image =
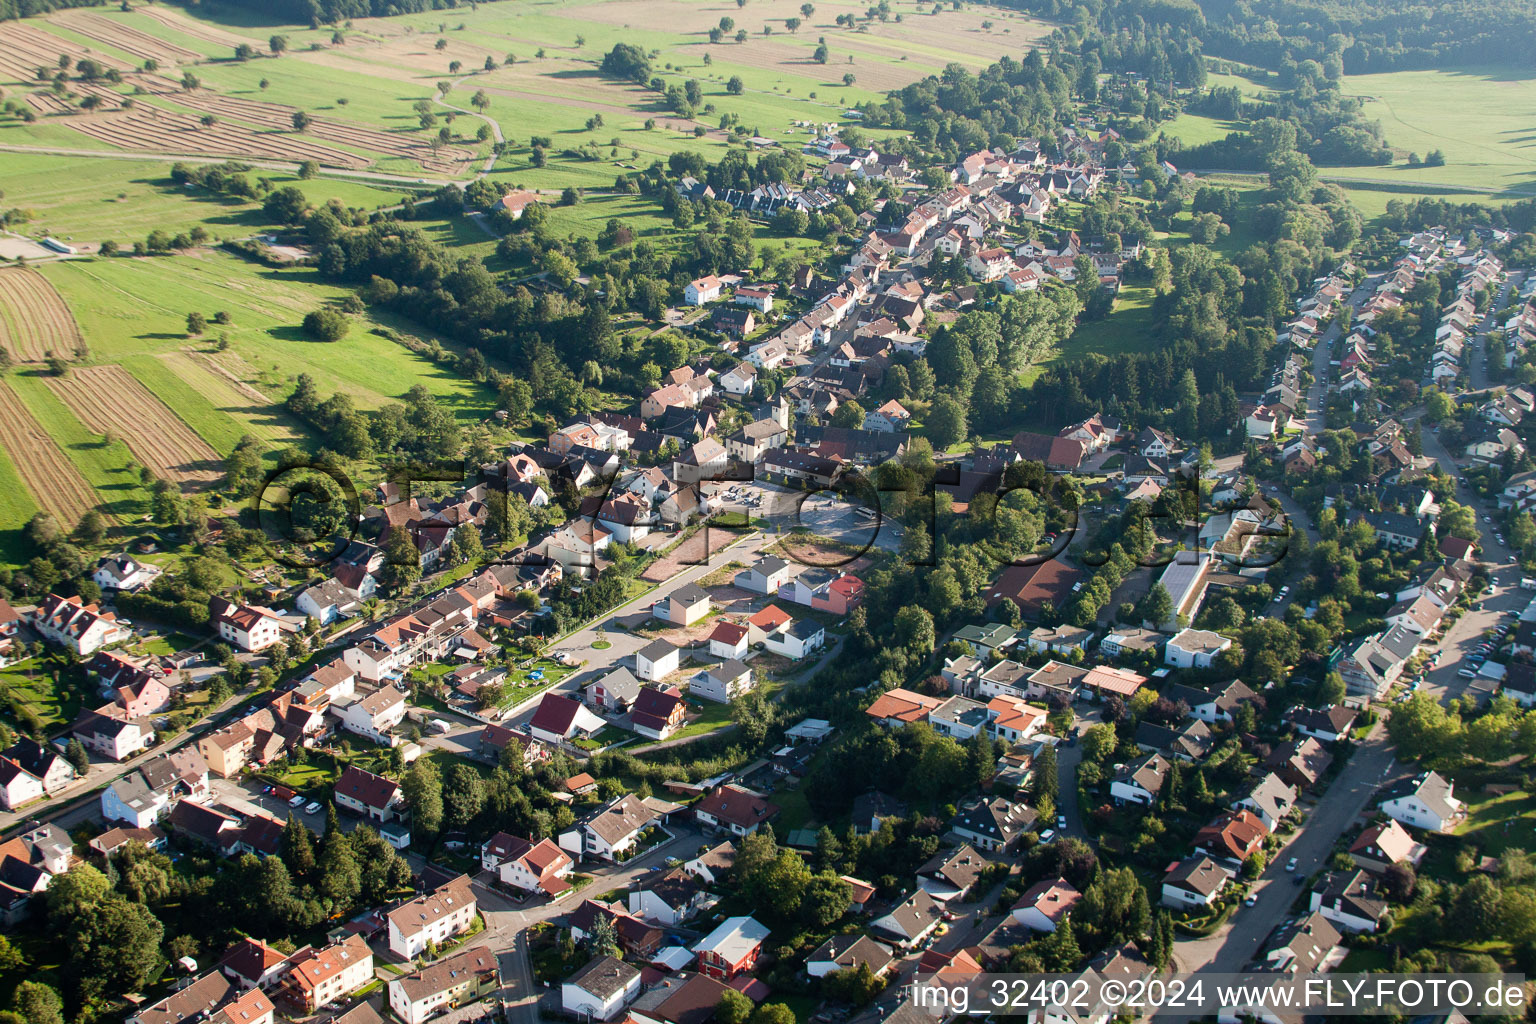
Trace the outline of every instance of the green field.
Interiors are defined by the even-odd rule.
[[[6,204],[24,210],[28,220],[14,229],[35,238],[51,235],[71,242],[93,244],[109,238],[123,244],[146,237],[154,229],[176,234],[202,225],[215,239],[245,237],[266,224],[259,203],[218,196],[203,189],[178,187],[170,178],[170,163],[121,159],[85,159],[39,154],[5,153],[0,154],[0,177],[5,180]],[[304,181],[283,172],[253,169],[250,178],[268,177],[276,188],[295,184],[317,205],[334,198],[345,206],[372,209],[396,205],[406,193],[348,180],[316,178]]]

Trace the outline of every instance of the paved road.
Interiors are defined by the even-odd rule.
[[[1253,888],[1258,901],[1254,907],[1240,907],[1225,926],[1209,937],[1180,939],[1175,945],[1175,961],[1179,971],[1240,972],[1258,951],[1261,942],[1289,915],[1291,905],[1304,890],[1283,867],[1287,859],[1294,856],[1298,861],[1297,875],[1308,877],[1324,867],[1334,845],[1364,811],[1377,788],[1397,774],[1407,774],[1396,766],[1381,722],[1359,746],[1286,847],[1279,851]]]
[[[1304,429],[1309,434],[1317,434],[1326,428],[1326,406],[1327,390],[1331,375],[1331,359],[1335,343],[1344,332],[1335,318],[1315,346],[1312,372],[1313,380],[1308,393],[1308,410]],[[1368,275],[1349,296],[1348,301],[1356,313],[1369,298],[1381,274]]]

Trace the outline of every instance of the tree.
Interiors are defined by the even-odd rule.
[[[818,63],[823,65],[827,63],[829,58],[829,52],[828,47],[824,44],[819,44],[813,54],[813,59]]]
[[[1173,619],[1174,608],[1171,596],[1162,582],[1156,582],[1137,605],[1137,614],[1141,620],[1152,623],[1155,628]]]
[[[446,823],[453,828],[462,828],[479,815],[485,804],[486,794],[484,779],[476,769],[466,764],[457,764],[451,770],[442,788],[442,796]]]
[[[288,46],[288,41],[286,37],[279,34],[275,34],[269,38],[269,49],[274,54],[279,54],[285,51]]]
[[[736,74],[727,79],[726,88],[728,94],[735,95],[741,95],[744,90],[744,84],[742,78]]]
[[[927,433],[936,450],[944,450],[964,439],[968,431],[966,409],[954,395],[946,393],[937,397],[932,404],[927,421]]]
[[[444,815],[443,785],[435,764],[426,758],[419,758],[405,775],[401,784],[403,795],[411,811],[414,825],[429,834],[436,833],[441,827]]]
[[[606,914],[597,914],[594,919],[592,928],[588,935],[587,942],[588,951],[593,958],[608,957],[617,957],[621,954],[613,916]]]
[[[63,999],[54,989],[40,982],[28,980],[20,983],[12,994],[12,1008],[26,1024],[65,1024]]]
[[[187,333],[192,336],[198,336],[205,332],[207,328],[207,321],[205,316],[201,312],[193,311],[188,314],[186,319],[187,325]]]
[[[856,82],[856,77],[852,72],[843,74],[842,82],[846,86],[851,86]]]
[[[78,738],[72,737],[65,749],[65,757],[79,774],[84,775],[90,766],[90,759],[88,753]]]
[[[934,648],[936,640],[935,626],[932,614],[922,607],[915,605],[908,605],[901,608],[896,614],[894,623],[896,640],[906,650],[924,655],[931,653]]]
[[[339,341],[346,336],[350,329],[350,322],[346,316],[338,310],[327,307],[312,311],[304,316],[302,325],[305,332],[318,340],[329,342]]]
[[[715,1018],[718,1024],[746,1024],[751,1016],[754,1009],[751,999],[733,989],[723,993],[715,1008]]]
[[[301,132],[306,130],[312,124],[312,118],[307,112],[300,110],[294,112],[291,118],[291,122],[295,131]]]
[[[335,803],[328,804],[326,833],[323,839],[318,865],[318,878],[317,887],[320,894],[328,900],[333,914],[343,913],[355,905],[361,892],[361,871],[351,845],[351,839],[341,826]]]
[[[753,1012],[750,1019],[750,1024],[796,1024],[797,1018],[793,1010],[783,1003],[764,1003]]]

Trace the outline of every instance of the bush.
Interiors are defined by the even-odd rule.
[[[345,315],[335,309],[323,308],[311,312],[305,316],[302,326],[306,333],[319,340],[327,342],[340,341],[349,331],[350,323]]]

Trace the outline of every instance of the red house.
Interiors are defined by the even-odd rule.
[[[813,598],[811,607],[841,616],[849,613],[861,603],[865,585],[858,577],[845,574],[828,583],[826,595]]]
[[[749,916],[727,918],[693,948],[698,960],[699,971],[706,976],[727,981],[738,975],[753,970],[762,948],[770,933],[768,928]]]

